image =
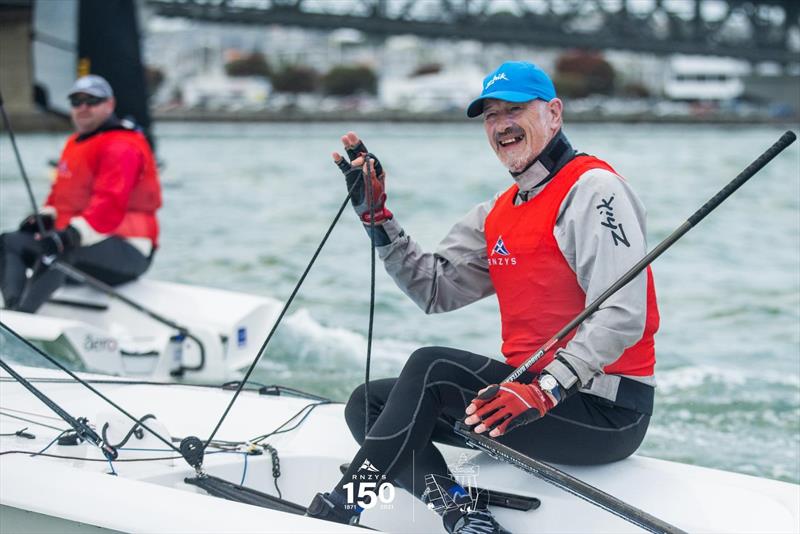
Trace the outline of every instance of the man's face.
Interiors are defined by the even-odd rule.
[[[88,133],[95,130],[108,119],[113,112],[115,107],[115,98],[102,99],[83,93],[76,93],[70,97],[71,107],[71,117],[76,131],[80,134]]]
[[[528,102],[519,103],[488,99],[484,102],[484,126],[489,142],[502,164],[512,172],[521,172],[533,162],[561,127],[562,102],[557,98],[548,102],[538,99]]]

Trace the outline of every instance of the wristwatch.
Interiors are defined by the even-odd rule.
[[[560,386],[557,380],[551,374],[541,374],[538,378],[538,382],[539,386],[544,393],[551,397],[555,405],[560,401],[561,395]]]

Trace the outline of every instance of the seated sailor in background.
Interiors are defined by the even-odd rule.
[[[40,213],[45,232],[41,235],[36,215],[24,218],[17,231],[0,234],[0,288],[7,309],[34,313],[66,279],[65,275],[41,259],[57,257],[107,284],[115,285],[134,280],[147,270],[157,246],[159,230],[155,211],[161,206],[161,190],[156,163],[148,141],[129,121],[120,121],[113,112],[116,104],[111,86],[101,76],[89,75],[77,79],[70,92],[71,116],[75,131],[68,139],[58,162],[56,179]],[[33,269],[29,279],[28,269]]]

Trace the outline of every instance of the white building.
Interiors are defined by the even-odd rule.
[[[408,77],[385,77],[380,80],[379,91],[379,99],[387,108],[417,112],[432,112],[455,109],[465,109],[469,102],[479,94],[484,74],[481,70],[474,66],[446,68],[437,73]]]
[[[675,55],[668,61],[665,75],[664,88],[664,95],[673,100],[692,101],[722,101],[733,100],[741,96],[744,92],[744,85],[742,77],[750,74],[751,69],[748,63],[730,58]]]
[[[256,77],[228,77],[214,74],[196,76],[183,81],[183,104],[189,108],[198,108],[216,110],[224,109],[231,110],[253,110],[265,108],[270,91],[270,84],[262,78]]]

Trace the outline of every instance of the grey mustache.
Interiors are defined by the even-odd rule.
[[[494,137],[496,142],[499,143],[501,138],[511,135],[515,137],[522,136],[524,135],[524,130],[517,125],[513,124],[508,127],[500,132],[495,133]]]

